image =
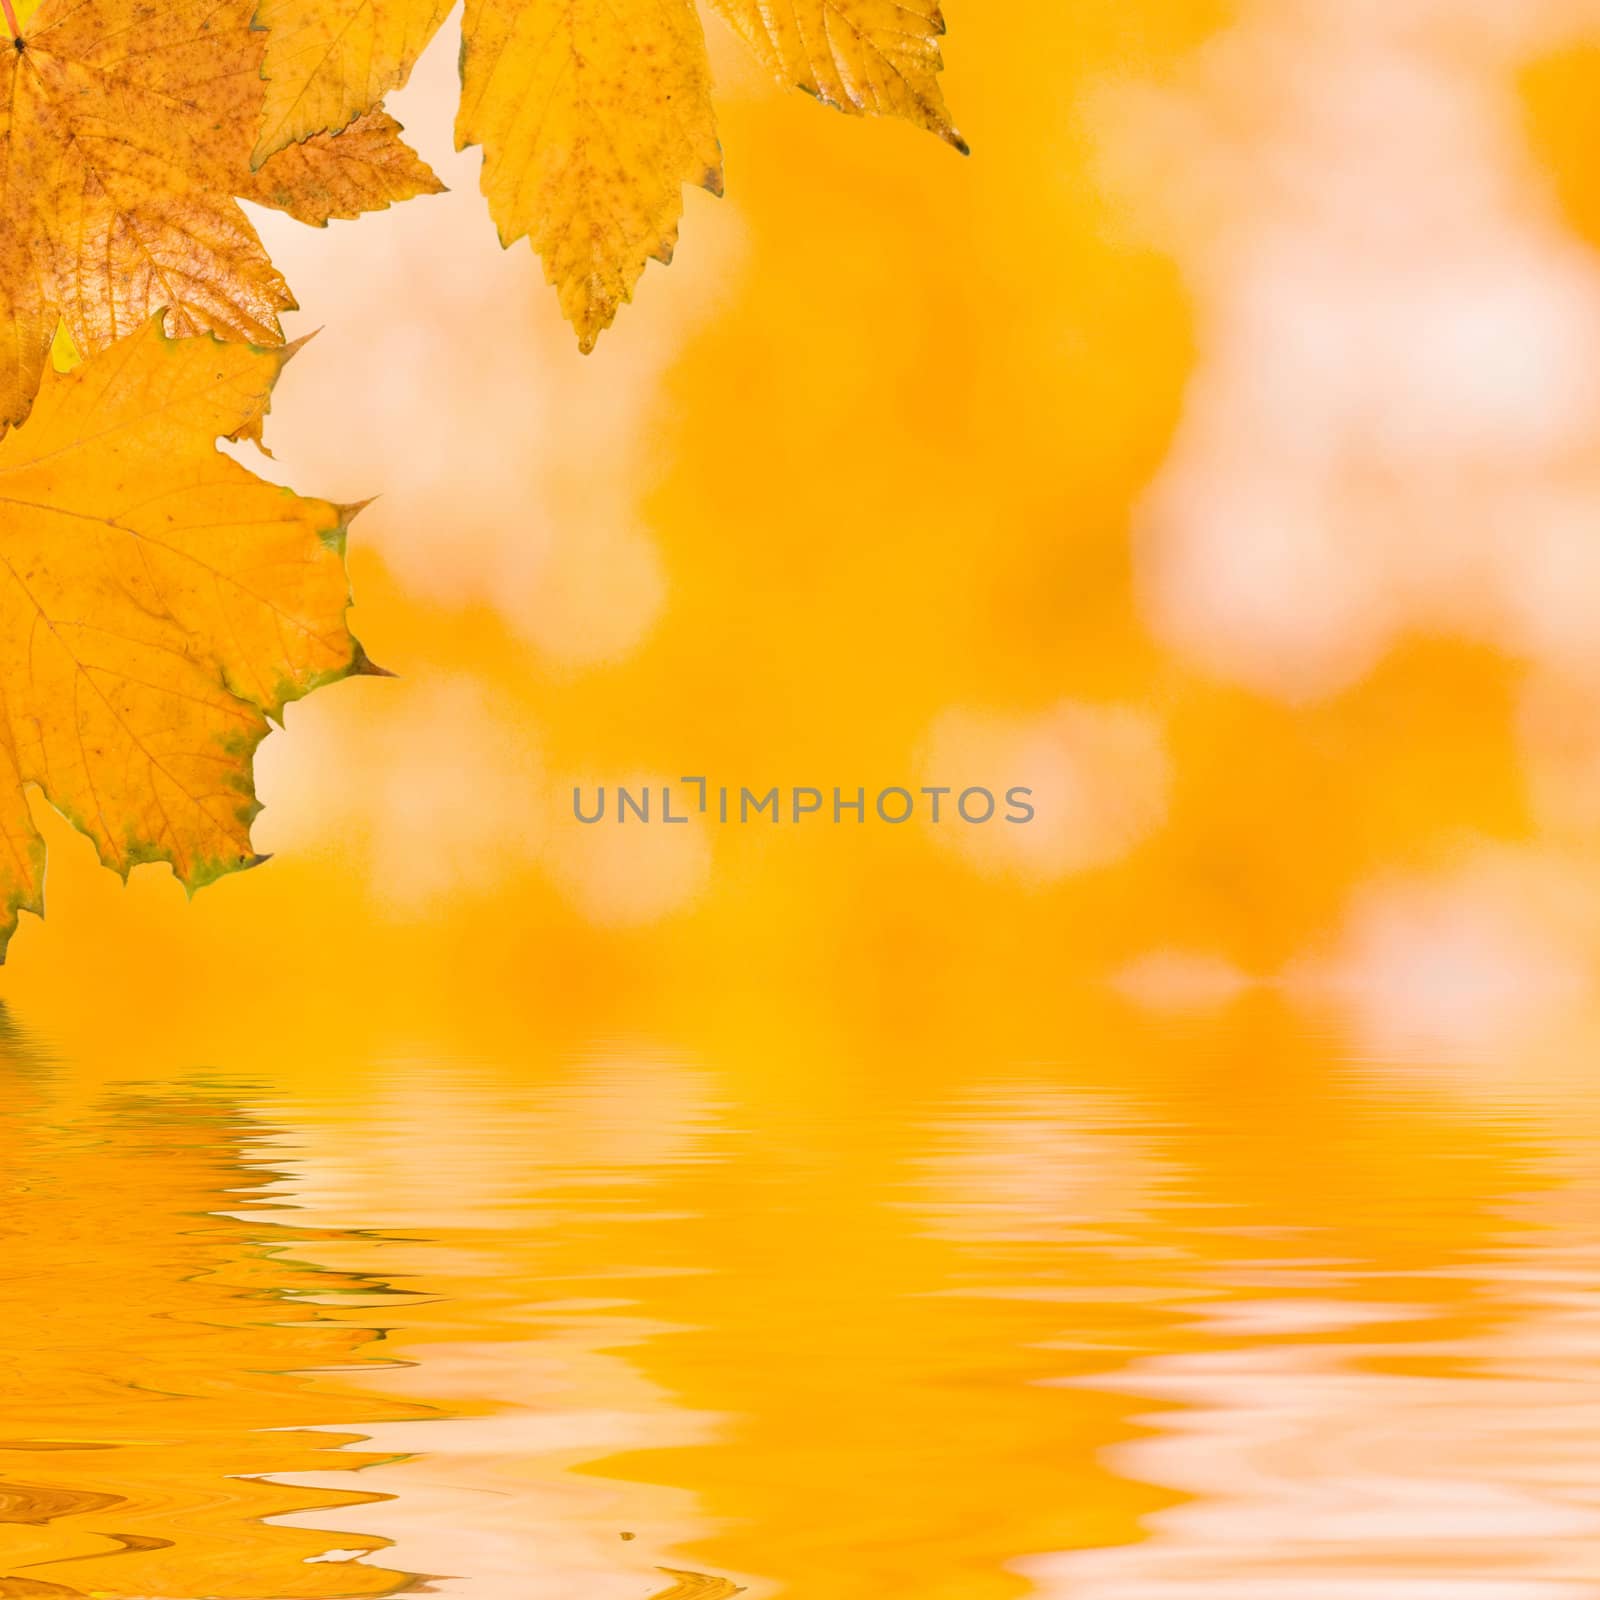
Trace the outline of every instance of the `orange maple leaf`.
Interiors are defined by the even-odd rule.
[[[47,369],[30,420],[0,441],[0,953],[24,908],[42,914],[44,846],[29,813],[26,790],[33,785],[93,841],[102,861],[125,875],[138,862],[166,861],[190,890],[258,860],[250,844],[253,752],[287,702],[327,682],[373,669],[344,622],[349,597],[342,550],[351,508],[301,497],[256,477],[216,448],[217,437],[257,437],[275,379],[293,348],[267,349],[209,338],[168,339],[157,318],[66,375]]]
[[[263,36],[249,25],[253,0],[46,0],[20,29],[7,0],[13,48],[0,52],[0,429],[26,416],[59,320],[83,355],[103,349],[164,306],[168,331],[281,344],[280,313],[296,304],[234,196],[251,198],[316,223],[441,188],[431,171],[398,138],[399,126],[375,107],[343,134],[289,149],[254,172],[249,161],[264,106]]]

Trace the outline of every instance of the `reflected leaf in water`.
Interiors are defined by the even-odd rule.
[[[1600,1513],[1591,1466],[1600,1366],[1596,1107],[1568,1074],[1535,1081],[1507,1058],[1499,1097],[1469,1094],[1483,1070],[1359,1056],[1294,1010],[1261,997],[1181,1028],[1085,1004],[1020,1059],[975,1029],[938,1056],[783,1021],[718,1051],[599,1043],[574,1057],[378,1061],[293,1094],[178,1084],[108,1095],[87,1073],[17,1065],[0,1132],[12,1150],[0,1222],[14,1236],[17,1362],[0,1459],[0,1600],[50,1594],[269,1600],[384,1593],[413,1573],[430,1594],[473,1600],[697,1600],[818,1594],[830,1600],[1189,1600],[1590,1594],[1600,1579]]]
[[[195,1086],[150,1092],[107,1092],[43,1061],[12,1036],[0,1043],[0,1145],[6,1154],[0,1211],[6,1270],[0,1293],[7,1357],[0,1380],[0,1596],[65,1595],[188,1597],[378,1595],[404,1587],[411,1579],[360,1560],[317,1565],[315,1557],[336,1544],[366,1557],[383,1541],[278,1525],[269,1518],[312,1507],[336,1525],[336,1508],[375,1498],[353,1487],[313,1494],[272,1481],[272,1475],[317,1466],[350,1472],[382,1458],[359,1450],[361,1423],[408,1412],[356,1392],[337,1375],[378,1364],[371,1331],[330,1322],[306,1297],[356,1282],[293,1260],[296,1233],[247,1214],[275,1179],[252,1149],[269,1132],[222,1090]]]
[[[684,1571],[662,1567],[660,1571],[673,1580],[670,1587],[659,1591],[651,1600],[725,1600],[744,1591],[743,1587],[735,1584],[726,1579],[696,1572]]]

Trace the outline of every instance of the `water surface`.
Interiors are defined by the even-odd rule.
[[[1208,1019],[1156,1024],[1108,1005],[1054,1026],[1033,1051],[953,1039],[947,1052],[821,1049],[802,1019],[773,1017],[769,1034],[729,1043],[617,1036],[517,1060],[393,1055],[272,1076],[183,1063],[159,1081],[65,1059],[16,1030],[3,1047],[4,1420],[0,1427],[0,1595],[278,1600],[419,1590],[482,1600],[711,1600],[730,1594],[934,1600],[1366,1600],[1567,1600],[1600,1592],[1599,1125],[1585,1075],[1539,1070],[1508,1044],[1470,1055],[1356,1052],[1333,1026],[1254,999]]]

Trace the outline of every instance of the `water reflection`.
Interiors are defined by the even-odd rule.
[[[6,1358],[0,1373],[0,1594],[152,1596],[372,1595],[403,1588],[407,1576],[376,1563],[334,1574],[309,1562],[328,1547],[322,1535],[263,1520],[315,1506],[331,1517],[374,1496],[356,1487],[350,1473],[382,1458],[358,1446],[364,1425],[397,1412],[352,1381],[381,1363],[370,1332],[324,1321],[307,1296],[358,1282],[295,1259],[305,1232],[266,1221],[252,1210],[276,1177],[256,1148],[268,1131],[217,1084],[117,1090],[86,1082],[42,1057],[12,1030],[0,1042],[0,1141],[6,1154],[0,1201],[5,1266],[0,1292]],[[341,1444],[340,1473],[328,1491],[314,1495],[275,1484],[269,1475],[319,1462]],[[362,1555],[378,1549],[379,1540],[355,1538]]]
[[[477,1600],[717,1600],[732,1593],[973,1599],[1567,1600],[1600,1584],[1600,1500],[1589,1464],[1600,1421],[1600,1188],[1594,1103],[1577,1078],[1420,1057],[1353,1060],[1334,1033],[1256,997],[1204,1022],[1156,1027],[1108,1004],[1064,1020],[1037,1054],[994,1059],[969,1039],[912,1060],[884,1059],[793,1017],[737,1049],[610,1041],[548,1061],[413,1060],[343,1064],[312,1087],[229,1083],[224,1074],[129,1086],[6,1043],[7,1419],[0,1454],[0,1595],[299,1597],[382,1593],[408,1583]]]
[[[688,1404],[653,1375],[639,1353],[680,1337],[685,1323],[661,1286],[683,1282],[690,1319],[714,1315],[725,1287],[707,1285],[714,1269],[699,1246],[703,1201],[690,1208],[674,1184],[702,1180],[723,1158],[725,1112],[707,1075],[661,1056],[622,1050],[543,1072],[459,1062],[398,1064],[355,1095],[287,1107],[304,1126],[294,1203],[325,1233],[318,1259],[334,1267],[380,1270],[418,1297],[389,1329],[388,1348],[404,1359],[378,1382],[384,1394],[446,1409],[449,1417],[366,1429],[374,1445],[407,1458],[384,1470],[392,1500],[346,1516],[342,1524],[395,1542],[387,1558],[434,1576],[433,1593],[532,1599],[636,1600],[655,1592],[711,1598],[734,1590],[697,1574],[690,1589],[662,1568],[689,1568],[670,1553],[714,1531],[692,1488],[647,1476],[633,1480],[615,1464],[624,1452],[689,1448],[722,1425],[717,1411]],[[381,1213],[386,1237],[374,1247],[358,1229]],[[331,1477],[296,1476],[301,1485],[332,1486]]]

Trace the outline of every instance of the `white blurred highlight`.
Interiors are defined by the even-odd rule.
[[[1506,5],[1496,0],[1298,0],[1249,6],[1237,26],[1207,47],[1179,89],[1111,92],[1100,100],[1107,180],[1131,199],[1181,258],[1195,295],[1200,355],[1174,445],[1136,518],[1137,579],[1146,615],[1161,639],[1208,670],[1291,702],[1328,695],[1358,680],[1407,629],[1456,632],[1587,673],[1600,672],[1600,646],[1585,621],[1600,609],[1600,559],[1586,534],[1600,517],[1600,261],[1570,233],[1525,146],[1513,85],[1518,62],[1600,23],[1595,0]]]
[[[433,1574],[427,1592],[483,1600],[634,1600],[662,1589],[655,1565],[678,1544],[706,1536],[712,1526],[688,1491],[586,1469],[618,1453],[693,1447],[717,1436],[722,1417],[690,1409],[638,1372],[625,1351],[665,1331],[638,1314],[633,1274],[584,1260],[590,1293],[580,1299],[556,1289],[548,1240],[579,1236],[611,1185],[645,1195],[680,1163],[714,1158],[714,1103],[702,1075],[660,1056],[629,1054],[578,1066],[557,1082],[534,1078],[487,1101],[480,1088],[418,1078],[373,1095],[333,1131],[315,1117],[296,1124],[282,1151],[296,1213],[335,1234],[383,1219],[383,1254],[389,1270],[475,1309],[475,1321],[432,1340],[426,1314],[393,1313],[403,1354],[363,1374],[367,1387],[438,1413],[421,1420],[365,1423],[366,1447],[391,1452],[388,1493],[367,1506],[340,1508],[339,1527],[394,1541],[373,1560],[394,1569]],[[416,1131],[424,1126],[472,1151],[473,1161],[446,1165],[416,1159]],[[347,1473],[303,1473],[275,1479],[338,1492],[350,1487]],[[330,1513],[317,1509],[282,1516],[285,1524],[322,1527]],[[502,1293],[476,1303],[458,1288],[488,1279]]]
[[[1144,953],[1115,971],[1110,980],[1111,988],[1135,1004],[1153,1011],[1193,1012],[1221,1008],[1256,986],[1256,979],[1216,953],[1162,947]]]
[[[651,485],[662,375],[714,305],[739,257],[737,213],[705,196],[690,196],[683,230],[697,242],[669,272],[653,265],[595,358],[582,358],[526,241],[502,251],[478,188],[480,154],[452,149],[459,28],[451,21],[388,106],[451,191],[320,231],[254,207],[251,216],[305,308],[292,332],[322,331],[284,372],[266,434],[274,458],[243,448],[251,469],[310,493],[352,502],[383,492],[354,528],[353,543],[377,551],[402,586],[440,608],[484,608],[525,642],[542,672],[556,678],[624,661],[647,640],[668,600],[668,573],[638,504]],[[692,903],[709,874],[710,848],[700,827],[585,828],[571,820],[570,782],[543,767],[535,718],[478,676],[416,673],[401,659],[402,680],[361,696],[320,697],[289,712],[293,738],[270,738],[258,757],[258,787],[268,807],[256,829],[260,849],[338,849],[360,863],[391,915],[423,918],[454,894],[492,893],[523,874],[542,875],[580,916],[609,927],[646,924]]]
[[[545,776],[529,721],[473,677],[450,675],[385,683],[355,706],[353,696],[317,698],[288,710],[290,737],[272,736],[257,755],[257,787],[266,807],[254,833],[261,850],[310,850],[327,843],[360,854],[380,899],[392,913],[423,916],[443,899],[459,893],[492,892],[509,873],[538,859]]]
[[[949,786],[953,792],[942,801],[943,820],[931,833],[981,872],[1043,883],[1119,861],[1165,822],[1170,769],[1156,718],[1131,708],[1064,702],[1040,714],[1018,714],[954,707],[938,715],[925,739],[920,764],[923,784]],[[955,815],[957,796],[968,786],[988,788],[996,797],[995,818],[985,824],[967,824]],[[1023,824],[1006,823],[1006,791],[1013,786],[1032,789],[1033,820]]]
[[[478,186],[480,155],[452,149],[458,30],[452,20],[426,52],[406,89],[388,101],[407,134],[451,190],[324,230],[307,228],[275,212],[251,208],[253,220],[304,309],[293,331],[323,330],[283,375],[267,436],[276,458],[266,472],[307,492],[353,501],[382,493],[353,536],[380,551],[391,570],[415,594],[448,606],[488,604],[556,671],[576,671],[625,658],[647,638],[666,600],[665,569],[636,502],[649,483],[661,375],[714,306],[739,255],[737,214],[706,196],[690,196],[683,230],[695,243],[669,271],[653,264],[640,284],[638,310],[625,307],[594,358],[581,358],[526,240],[502,251]]]
[[[547,768],[540,755],[535,724],[526,711],[475,677],[459,674],[383,683],[364,697],[319,697],[289,710],[292,737],[268,738],[257,758],[258,789],[266,806],[255,835],[264,851],[334,849],[359,861],[386,911],[403,919],[425,917],[451,896],[498,892],[520,875],[541,874],[580,916],[599,926],[646,925],[690,906],[707,884],[713,855],[700,819],[680,825],[615,822],[614,784],[606,785],[610,805],[605,822],[584,826],[573,816],[573,779]],[[657,777],[629,781],[635,794],[648,783],[658,806],[662,780]],[[593,806],[593,785],[585,781],[585,805]]]
[[[1299,962],[1286,975],[1286,987],[1297,998],[1335,1001],[1351,1020],[1363,1047],[1374,1054],[1401,1053],[1419,1037],[1453,1050],[1488,1051],[1578,1014],[1590,997],[1594,975],[1593,951],[1600,946],[1600,885],[1571,859],[1546,848],[1484,845],[1472,849],[1450,870],[1371,881],[1356,894],[1332,949]]]
[[[654,775],[636,775],[619,780],[636,796],[649,789],[652,822],[616,821],[616,781],[605,782],[607,809],[604,821],[582,825],[573,817],[572,792],[575,780],[558,784],[559,832],[552,834],[544,865],[551,879],[585,919],[596,925],[623,928],[649,924],[690,907],[704,891],[710,878],[712,852],[706,828],[697,814],[680,824],[664,824],[658,819],[663,786],[678,788],[677,779]],[[595,783],[583,781],[584,807],[593,810]],[[680,791],[676,804],[685,805]]]
[[[1238,1329],[1241,1346],[1134,1361],[1125,1375],[1097,1375],[1092,1387],[1141,1393],[1170,1407],[1144,1419],[1156,1433],[1113,1450],[1109,1464],[1118,1474],[1178,1491],[1185,1502],[1148,1516],[1144,1542],[1029,1557],[1012,1564],[1045,1600],[1580,1600],[1600,1578],[1600,1507],[1593,1498],[1584,1442],[1595,1425],[1593,1309],[1586,1328],[1566,1312],[1532,1313],[1501,1333],[1434,1346],[1439,1356],[1472,1366],[1469,1376],[1412,1377],[1362,1367],[1393,1352],[1387,1344],[1295,1344],[1292,1329]]]

